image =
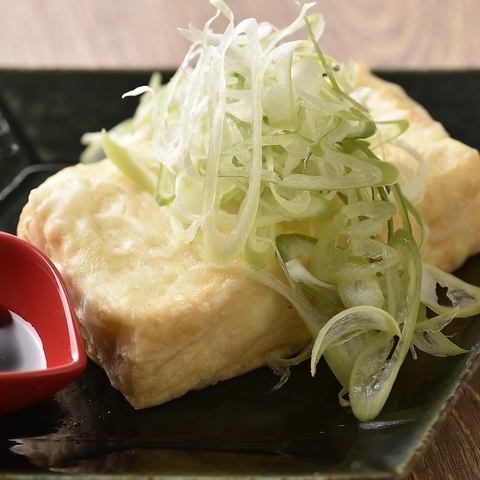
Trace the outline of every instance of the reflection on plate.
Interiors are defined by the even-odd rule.
[[[47,472],[102,474],[217,475],[302,476],[323,474],[333,478],[377,478],[405,475],[423,450],[440,417],[450,408],[459,384],[467,379],[478,362],[478,352],[475,348],[469,355],[440,359],[423,356],[405,363],[385,410],[376,421],[360,423],[337,403],[338,384],[324,364],[313,383],[305,365],[295,368],[287,385],[277,392],[270,391],[277,379],[268,369],[261,369],[184,397],[159,407],[140,411],[133,410],[116,390],[110,387],[103,372],[92,363],[81,378],[50,400],[24,411],[2,417],[0,423],[0,474],[39,474]],[[0,110],[6,119],[0,121],[0,189],[7,187],[0,192],[0,229],[14,231],[19,212],[30,190],[63,165],[75,162],[81,149],[79,138],[82,132],[110,126],[128,115],[136,102],[118,102],[121,93],[146,82],[149,72],[50,72],[2,71],[0,75]],[[480,109],[479,72],[438,73],[390,72],[382,75],[401,84],[437,118],[442,121],[453,136],[477,147],[474,117]],[[457,341],[462,347],[471,347],[480,341],[480,322],[470,319],[452,325]],[[480,284],[480,256],[470,260],[460,271],[460,276],[473,283]]]

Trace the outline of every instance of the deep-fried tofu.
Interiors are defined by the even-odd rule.
[[[18,234],[43,250],[58,266],[71,292],[89,356],[105,369],[113,385],[121,391],[135,408],[142,408],[163,403],[186,393],[265,365],[272,351],[290,355],[306,344],[310,338],[292,307],[279,294],[232,270],[209,265],[202,256],[201,242],[195,241],[189,245],[176,243],[171,231],[168,209],[159,208],[152,196],[141,190],[121,173],[107,159],[96,164],[74,166],[62,170],[32,192],[19,221]]]
[[[176,243],[171,231],[168,209],[159,208],[150,194],[143,191],[117,170],[107,159],[96,164],[69,167],[50,178],[32,193],[19,221],[18,234],[44,251],[58,266],[72,292],[77,313],[90,357],[104,368],[112,382],[137,409],[163,403],[185,393],[243,373],[266,364],[271,352],[293,353],[308,342],[309,335],[291,306],[278,294],[231,269],[211,266],[205,261],[198,239],[189,245]],[[448,270],[458,267],[468,256],[480,250],[480,162],[478,152],[450,138],[444,129],[398,87],[378,79],[363,68],[358,68],[357,84],[373,87],[369,100],[374,116],[390,109],[402,110],[412,125],[404,138],[425,156],[428,174],[425,197],[418,206],[429,227],[430,236],[423,254],[426,260]],[[402,163],[407,155],[398,148],[393,148],[385,155],[389,161]]]

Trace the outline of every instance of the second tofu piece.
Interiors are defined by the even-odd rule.
[[[423,260],[447,271],[452,271],[461,266],[468,257],[480,250],[480,157],[478,151],[450,137],[442,125],[438,122],[434,121],[425,109],[410,98],[400,86],[385,81],[375,76],[365,66],[357,66],[356,85],[371,87],[373,91],[368,98],[367,103],[372,110],[374,119],[386,112],[399,111],[409,122],[410,126],[401,138],[419,152],[425,160],[426,174],[425,196],[416,206],[423,218],[429,230],[428,240],[422,251]],[[384,152],[386,160],[398,164],[407,163],[410,159],[408,154],[401,150],[387,145]]]

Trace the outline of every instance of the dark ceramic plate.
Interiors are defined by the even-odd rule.
[[[294,477],[323,476],[330,478],[386,478],[406,476],[424,450],[441,419],[451,407],[461,384],[467,381],[478,362],[478,347],[467,355],[445,359],[422,356],[416,361],[409,359],[404,366],[384,411],[376,421],[360,423],[337,403],[338,385],[324,364],[313,383],[304,365],[295,369],[289,382],[278,393],[269,391],[277,380],[268,369],[261,369],[184,397],[159,407],[135,412],[117,391],[111,388],[102,370],[92,364],[81,378],[51,399],[29,409],[0,418],[0,478],[44,478],[47,473],[98,475],[223,476]],[[79,138],[83,132],[111,126],[131,113],[136,103],[133,99],[120,100],[121,93],[146,82],[149,75],[145,72],[64,72],[0,71],[0,191],[0,229],[14,232],[19,212],[31,189],[65,164],[76,162],[81,149]],[[382,76],[401,84],[459,139],[478,148],[478,113],[480,109],[480,72],[383,72]],[[471,348],[480,341],[480,322],[471,319],[455,323],[458,344]],[[480,284],[480,256],[470,260],[459,273],[471,283]]]

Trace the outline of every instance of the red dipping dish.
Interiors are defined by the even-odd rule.
[[[0,415],[31,405],[50,396],[67,385],[85,369],[87,359],[82,340],[78,330],[74,310],[68,292],[58,271],[49,259],[35,247],[11,234],[0,232],[0,306],[14,312],[31,324],[40,338],[46,358],[46,368],[31,370],[0,371]]]

